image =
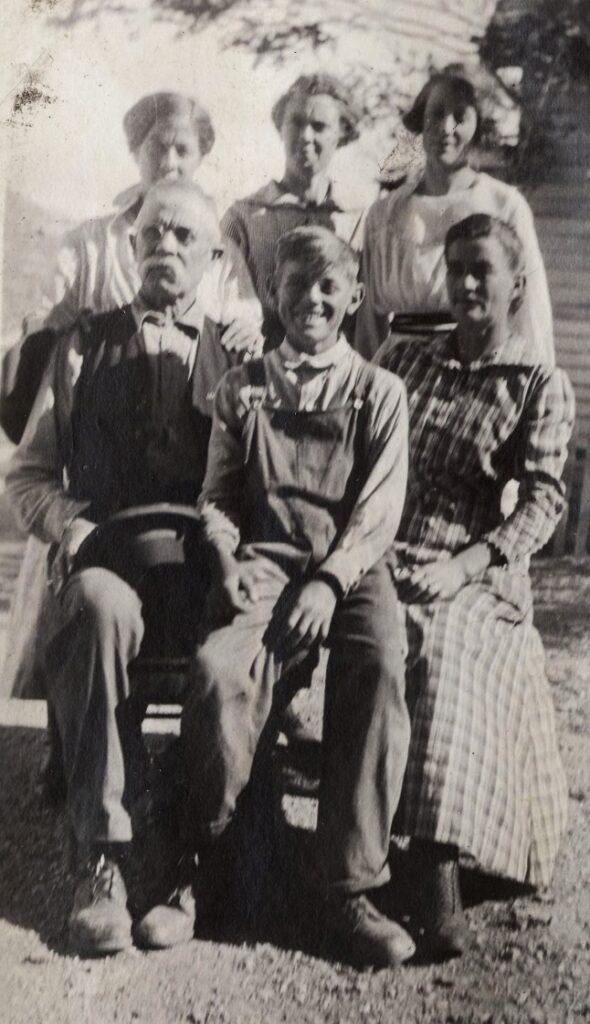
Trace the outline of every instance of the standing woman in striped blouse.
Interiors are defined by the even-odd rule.
[[[294,228],[307,225],[327,227],[358,249],[362,238],[363,210],[346,210],[338,200],[329,173],[330,163],[337,149],[357,139],[360,114],[349,89],[335,77],[321,73],[299,77],[272,107],[272,119],[283,143],[285,155],[285,170],[279,182],[273,179],[256,192],[235,202],[226,213],[222,222],[222,231],[243,253],[264,312],[264,331],[267,348],[274,348],[284,339],[284,333],[268,283],[274,272],[274,256],[277,242],[284,233]]]
[[[567,789],[556,741],[554,715],[540,638],[532,623],[532,599],[527,557],[547,543],[564,508],[562,473],[573,423],[573,393],[566,374],[529,358],[525,340],[512,330],[525,291],[524,249],[511,226],[486,214],[474,214],[449,229],[445,243],[449,304],[459,327],[443,336],[386,341],[375,361],[400,376],[408,390],[410,463],[407,501],[395,545],[395,573],[408,636],[407,695],[413,724],[404,789],[401,831],[411,836],[417,885],[422,891],[425,946],[438,955],[459,955],[468,939],[458,888],[458,853],[469,854],[483,871],[540,886],[548,884],[566,819]],[[504,484],[512,478],[518,482],[518,501],[506,519],[499,509]]]
[[[528,289],[515,320],[515,328],[523,335],[534,361],[555,365],[552,313],[545,271],[530,207],[518,189],[469,166],[470,153],[479,133],[481,121],[478,99],[473,85],[459,68],[453,66],[432,75],[403,119],[404,126],[422,138],[426,161],[424,169],[408,178],[396,191],[374,203],[367,215],[364,234],[362,274],[367,293],[356,320],[355,348],[369,359],[391,331],[399,336],[426,329],[444,332],[449,320],[449,301],[446,288],[444,241],[449,228],[472,213],[486,213],[506,220],[522,240]]]

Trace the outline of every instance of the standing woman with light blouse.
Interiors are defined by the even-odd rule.
[[[449,228],[471,214],[484,213],[501,218],[515,229],[524,246],[527,293],[514,326],[527,340],[534,360],[551,366],[555,363],[551,306],[544,266],[530,207],[518,189],[470,166],[469,157],[482,125],[478,99],[473,85],[460,70],[448,69],[432,75],[402,120],[406,128],[422,138],[426,159],[424,170],[412,176],[397,190],[373,204],[367,215],[364,234],[362,274],[367,296],[357,316],[355,346],[366,358],[371,358],[390,332],[397,335],[446,330],[450,320],[445,278],[444,239]]]
[[[129,304],[139,288],[140,282],[131,240],[134,223],[149,186],[160,180],[191,180],[216,139],[209,114],[196,99],[179,93],[163,92],[144,96],[124,115],[123,126],[129,148],[137,166],[139,181],[115,199],[115,212],[83,222],[66,234],[57,256],[57,262],[38,309],[24,321],[29,343],[44,339],[54,345],[59,333],[70,329],[83,311],[104,312]],[[211,260],[202,277],[197,296],[201,345],[220,335],[224,348],[256,353],[261,347],[261,309],[240,250],[226,239]],[[13,604],[9,640],[2,678],[3,693],[18,696],[41,696],[43,691],[42,671],[36,653],[46,572],[46,547],[34,538],[29,538]],[[45,343],[38,348],[36,388],[25,379],[31,400],[39,392],[26,426],[25,437],[34,429],[52,365],[45,369],[45,381],[38,385],[51,350]],[[19,395],[16,407],[22,420],[23,402]],[[212,398],[203,394],[199,399],[206,405]]]

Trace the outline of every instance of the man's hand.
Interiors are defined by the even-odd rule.
[[[323,643],[327,640],[337,600],[335,592],[329,584],[322,580],[311,580],[300,589],[284,616],[282,627],[281,652],[286,657],[292,656],[304,650],[309,650],[317,643]]]
[[[226,351],[244,353],[244,360],[261,356],[263,351],[264,340],[259,323],[250,320],[236,319],[229,324],[224,330],[221,337],[221,342]]]
[[[407,576],[400,575],[395,581],[400,599],[407,603],[426,603],[436,600],[443,600],[452,598],[469,580],[461,561],[457,558],[453,558],[447,561],[438,561],[424,564],[415,569]]]
[[[76,517],[65,529],[59,546],[50,570],[50,583],[52,591],[56,595],[61,591],[71,573],[74,559],[82,543],[96,528],[95,524],[81,517]]]

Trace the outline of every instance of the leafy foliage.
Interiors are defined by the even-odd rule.
[[[521,99],[523,111],[523,126],[515,172],[521,179],[530,180],[546,173],[552,162],[554,142],[546,114],[558,95],[567,93],[579,84],[590,85],[590,5],[587,0],[516,0],[500,0],[496,14],[489,26],[481,46],[481,57],[493,68],[514,65],[523,67]]]

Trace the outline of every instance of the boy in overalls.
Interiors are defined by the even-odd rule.
[[[193,684],[181,723],[188,787],[186,819],[191,849],[212,849],[231,821],[237,802],[249,779],[256,750],[282,675],[322,644],[328,645],[322,776],[319,802],[318,847],[328,895],[328,924],[333,938],[352,961],[379,966],[398,964],[413,954],[413,942],[403,929],[377,910],[369,895],[388,881],[388,854],[391,826],[400,793],[409,739],[409,720],[404,698],[404,669],[392,581],[382,558],[395,537],[405,495],[407,467],[407,414],[404,388],[398,379],[367,363],[351,349],[339,331],[344,315],[354,313],[363,298],[356,256],[347,244],[325,228],[298,228],[285,234],[277,245],[274,289],[286,337],[277,350],[225,375],[217,391],[206,478],[199,504],[210,549],[215,612],[222,617],[195,655]]]

